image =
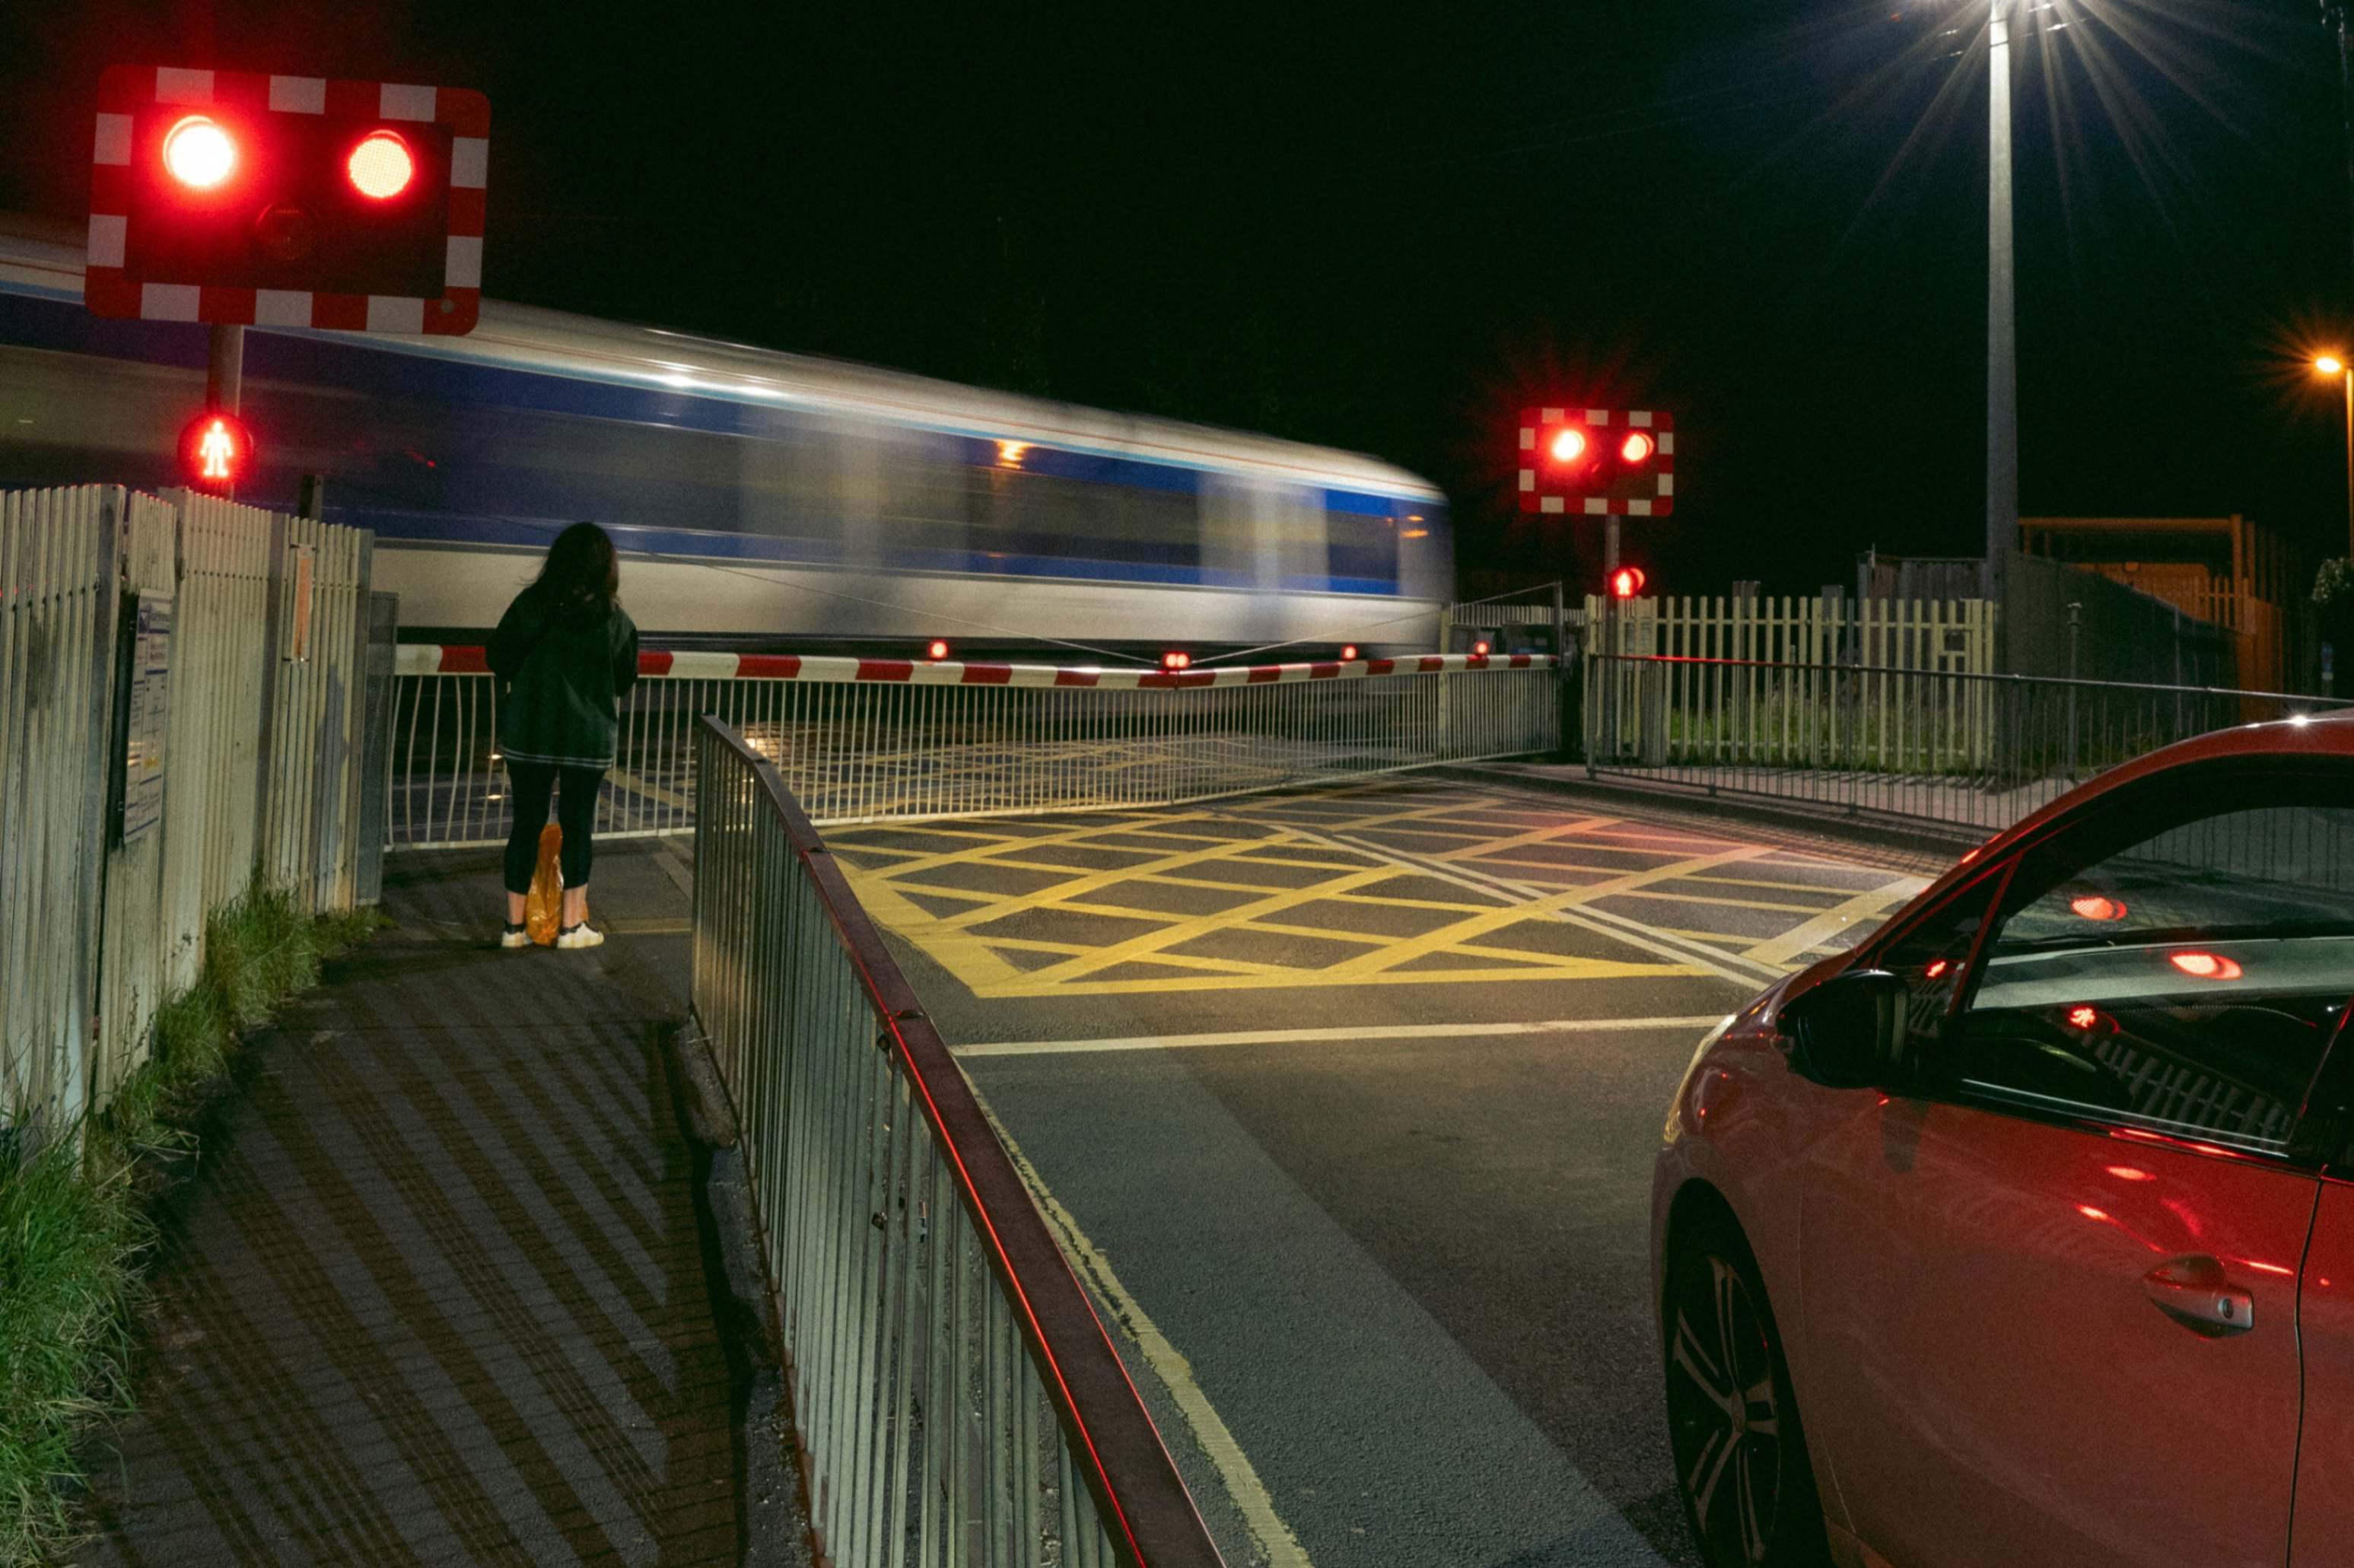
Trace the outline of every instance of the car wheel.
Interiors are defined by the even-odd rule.
[[[1664,1306],[1667,1397],[1671,1448],[1689,1524],[1710,1568],[1808,1568],[1829,1561],[1821,1512],[1778,1333],[1754,1257],[1737,1228],[1728,1220],[1708,1220],[1680,1239],[1669,1275]]]

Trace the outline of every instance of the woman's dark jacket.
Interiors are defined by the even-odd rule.
[[[509,759],[569,768],[609,769],[615,760],[619,698],[632,687],[638,675],[638,632],[629,616],[616,604],[594,595],[562,599],[535,583],[515,597],[489,641],[486,659],[502,686],[499,740]]]

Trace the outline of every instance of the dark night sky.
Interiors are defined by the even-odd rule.
[[[1738,577],[1794,589],[1846,578],[1858,550],[1973,554],[1983,511],[1985,68],[1939,32],[1985,6],[1818,0],[1227,7],[663,6],[623,12],[505,3],[80,0],[0,17],[0,207],[78,220],[85,209],[90,97],[99,67],[115,58],[452,83],[487,90],[494,112],[486,287],[495,295],[1374,451],[1432,476],[1455,496],[1467,587],[1553,577],[1592,540],[1524,526],[1508,506],[1510,416],[1524,401],[1661,406],[1679,418],[1681,514],[1629,546],[1673,590],[1719,591]],[[2338,407],[2296,357],[2350,324],[2347,199],[2334,48],[2308,0],[2056,0],[2071,28],[2023,40],[2017,71],[2023,509],[2031,513],[2249,514],[2317,547],[2345,546]]]

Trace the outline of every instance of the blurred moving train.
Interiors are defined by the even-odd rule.
[[[375,586],[398,593],[404,639],[468,641],[492,625],[557,528],[582,517],[607,524],[624,553],[624,599],[653,644],[921,646],[946,638],[960,653],[1045,649],[1055,639],[1143,654],[1281,643],[1429,648],[1454,581],[1443,495],[1414,475],[1364,457],[1246,434],[1068,406],[862,366],[486,301],[474,334],[448,340],[249,328],[241,402],[259,466],[239,499],[290,510],[304,474],[323,474],[326,517],[376,531]],[[0,488],[100,480],[152,488],[175,483],[175,438],[202,404],[207,333],[196,323],[99,321],[80,309],[81,248],[0,228]]]

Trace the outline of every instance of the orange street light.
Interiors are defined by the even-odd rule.
[[[2314,358],[2313,368],[2320,376],[2339,380],[2344,389],[2346,414],[2349,558],[2354,558],[2354,371],[2340,355],[2324,354]]]

